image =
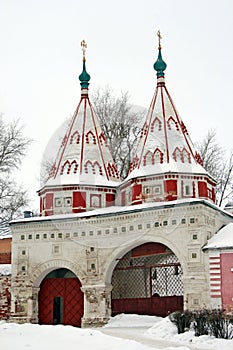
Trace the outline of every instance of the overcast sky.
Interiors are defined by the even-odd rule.
[[[36,199],[36,191],[39,187],[39,167],[43,151],[52,135],[65,119],[71,116],[80,99],[80,87],[78,77],[82,69],[82,55],[80,43],[84,38],[87,43],[87,71],[91,76],[90,91],[110,84],[117,94],[128,91],[131,97],[131,103],[148,108],[156,86],[156,72],[152,69],[157,56],[157,30],[160,29],[162,35],[163,59],[167,62],[166,77],[166,85],[174,101],[180,115],[187,127],[193,141],[199,140],[211,129],[216,129],[219,142],[226,149],[232,149],[233,121],[233,0],[120,0],[114,1],[108,0],[0,0],[0,110],[6,121],[19,118],[25,126],[25,133],[34,140],[29,153],[23,165],[20,176],[29,188],[31,195]],[[33,203],[32,207],[36,207],[38,203]]]

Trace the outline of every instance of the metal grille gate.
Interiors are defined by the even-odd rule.
[[[118,263],[114,271],[112,278],[113,291],[112,292],[112,311],[113,315],[123,312],[128,313],[151,314],[156,315],[165,316],[170,312],[183,309],[183,285],[181,281],[182,270],[179,262],[177,258],[167,247],[165,251],[154,254],[133,257],[132,251],[126,254]],[[144,250],[142,248],[142,254],[145,254]]]

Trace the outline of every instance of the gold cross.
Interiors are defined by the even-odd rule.
[[[83,41],[82,39],[81,44],[81,45],[83,53],[83,60],[85,60],[85,56],[87,45],[84,39]]]
[[[157,33],[158,39],[158,49],[160,50],[162,48],[161,45],[161,41],[162,37],[159,29]]]

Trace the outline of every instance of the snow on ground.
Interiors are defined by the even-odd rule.
[[[9,324],[5,323],[0,325],[0,340],[2,349],[13,350],[25,350],[25,348],[36,350],[49,350],[53,349],[60,350],[75,350],[79,349],[86,350],[92,349],[99,350],[117,350],[121,349],[134,350],[149,350],[149,348],[134,341],[120,339],[111,337],[103,334],[99,331],[92,329],[81,329],[69,326],[65,326],[59,325],[55,326],[24,324],[20,325],[16,324]]]
[[[133,314],[120,314],[114,317],[111,317],[107,325],[104,326],[104,328],[123,327],[151,327],[155,325],[158,322],[163,319],[162,317],[141,315]]]
[[[184,344],[188,344],[192,343],[196,348],[208,349],[217,350],[233,350],[233,339],[229,340],[221,339],[217,339],[211,336],[205,335],[199,337],[195,337],[194,331],[189,331],[181,334],[177,334],[176,326],[170,321],[168,317],[162,319],[157,323],[147,330],[145,333],[151,336],[155,339],[171,339],[178,344],[180,343]]]
[[[11,264],[0,264],[0,276],[4,276],[11,275]]]
[[[197,349],[208,350],[233,350],[233,340],[216,339],[208,336],[195,337],[191,331],[178,335],[175,326],[170,322],[168,318],[163,318],[151,316],[127,315],[122,314],[110,319],[109,324],[101,329],[81,329],[70,326],[56,325],[58,326],[23,324],[22,325],[11,323],[0,322],[0,336],[1,348],[8,350],[24,350],[27,348],[33,350],[52,350],[50,349],[63,350],[67,349],[72,350],[90,350],[94,348],[96,350],[126,350],[148,350],[152,349],[181,350]],[[113,335],[118,328],[115,336],[103,334],[104,331],[111,331]],[[140,337],[137,336],[140,332]]]

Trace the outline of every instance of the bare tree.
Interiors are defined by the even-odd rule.
[[[100,88],[94,91],[92,98],[94,108],[106,137],[107,137],[108,142],[113,159],[120,173],[120,176],[124,179],[128,174],[132,152],[139,138],[143,120],[144,120],[146,109],[138,108],[129,104],[129,93],[122,93],[120,97],[116,97],[112,89],[108,86],[103,89]]]
[[[28,198],[27,191],[20,186],[16,184],[16,182],[11,178],[9,178],[5,176],[1,176],[0,179],[0,221],[4,220],[8,221],[21,215],[21,209],[27,205],[28,203]]]
[[[9,220],[19,215],[20,209],[26,205],[28,201],[26,190],[17,185],[15,181],[12,176],[12,172],[20,166],[22,159],[26,152],[28,146],[31,141],[23,135],[23,130],[18,121],[14,121],[10,123],[5,123],[3,120],[2,115],[0,115],[0,220]]]
[[[226,153],[218,143],[216,139],[216,130],[210,130],[201,142],[196,145],[202,158],[204,167],[208,172],[216,181],[216,185],[217,205],[222,206],[227,199],[232,195],[233,191],[233,153],[232,151],[228,160],[226,157]]]
[[[231,152],[230,156],[228,161],[227,161],[222,164],[222,171],[218,180],[217,186],[219,194],[219,198],[218,205],[221,206],[225,201],[230,199],[232,197],[233,191],[233,152]]]

